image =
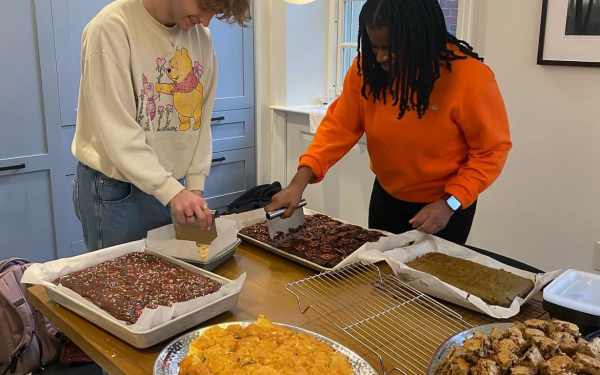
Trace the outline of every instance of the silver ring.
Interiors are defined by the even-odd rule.
[[[203,206],[202,209],[204,211],[209,209],[209,207],[207,204]]]
[[[186,215],[186,218],[193,218],[196,216],[194,215]]]

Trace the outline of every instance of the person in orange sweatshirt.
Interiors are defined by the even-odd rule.
[[[331,104],[308,150],[301,156],[297,173],[289,185],[273,198],[266,211],[287,207],[284,217],[289,217],[297,206],[308,183],[319,183],[330,169],[366,134],[371,169],[376,176],[369,208],[369,224],[371,228],[400,233],[415,229],[458,243],[465,243],[472,225],[478,196],[499,177],[512,146],[506,109],[493,73],[469,44],[451,35],[447,30],[443,13],[437,0],[368,0],[360,12],[358,56],[346,76],[341,96]]]

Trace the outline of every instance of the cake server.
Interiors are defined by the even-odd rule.
[[[217,237],[216,218],[220,217],[219,216],[217,211],[211,211],[213,218],[213,223],[211,229],[200,230],[198,218],[195,222],[185,223],[180,222],[176,215],[172,211],[171,215],[177,239],[181,240],[194,241],[198,244],[203,244],[210,245]]]
[[[286,237],[290,231],[299,227],[305,223],[305,217],[303,208],[308,203],[304,198],[299,202],[298,206],[290,218],[282,219],[281,216],[288,209],[284,208],[269,212],[266,215],[268,225],[269,235],[273,240],[277,232],[282,232]]]

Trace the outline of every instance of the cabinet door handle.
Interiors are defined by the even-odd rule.
[[[23,163],[21,163],[21,164],[9,166],[4,167],[0,167],[0,172],[5,171],[13,170],[17,170],[26,168],[26,165]]]
[[[212,163],[221,162],[225,161],[226,159],[226,157],[222,157],[218,158],[212,159]]]
[[[217,117],[211,118],[211,122],[214,121],[221,121],[225,120],[225,117],[223,116],[219,116],[221,117]]]

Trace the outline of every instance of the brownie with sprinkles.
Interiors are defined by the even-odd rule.
[[[222,284],[205,276],[192,272],[159,257],[142,252],[134,252],[80,271],[59,278],[55,282],[72,290],[104,310],[117,319],[133,324],[138,320],[145,308],[156,308],[160,306],[170,306],[178,302],[184,302],[216,292],[221,288]]]
[[[278,233],[273,240],[269,236],[267,222],[262,222],[243,228],[240,233],[258,241],[309,261],[323,267],[333,268],[348,256],[368,242],[376,242],[385,235],[376,231],[370,231],[359,226],[350,224],[346,224],[322,214],[315,214],[306,217],[306,221],[287,241],[281,242],[282,233]]]

